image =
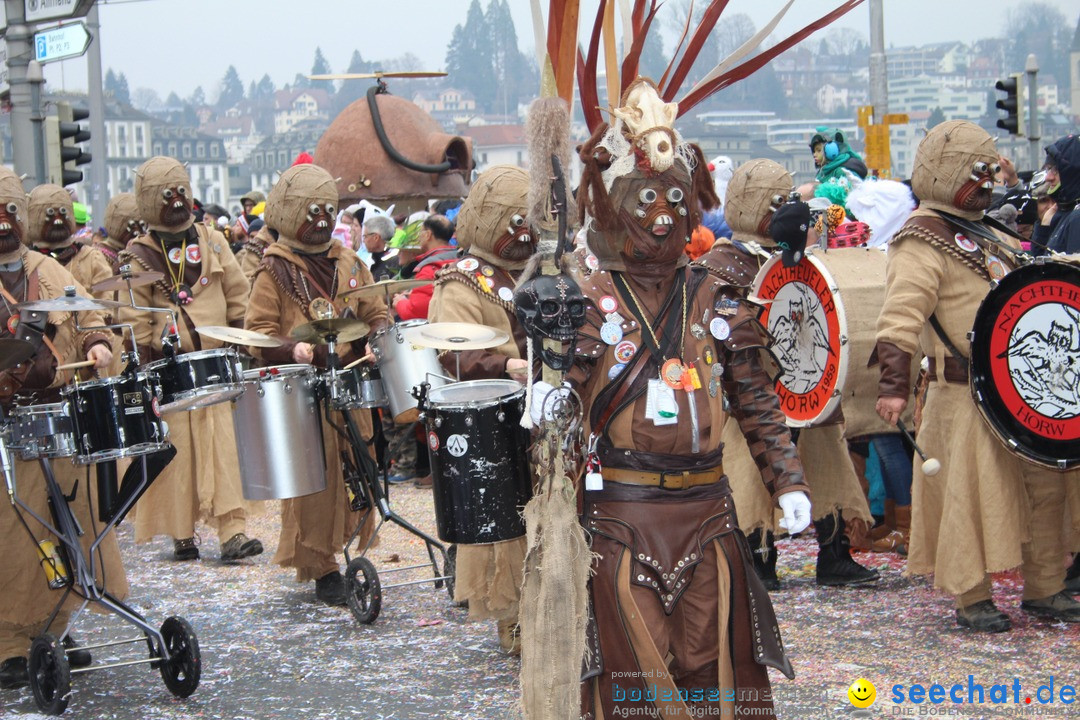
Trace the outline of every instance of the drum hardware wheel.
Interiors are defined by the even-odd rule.
[[[381,608],[381,587],[375,567],[366,557],[354,557],[348,564],[345,574],[345,586],[347,603],[354,616],[361,624],[372,624],[378,616]]]
[[[159,669],[165,685],[176,698],[188,698],[198,687],[201,675],[201,654],[196,634],[189,623],[181,617],[173,616],[166,619],[161,626],[161,632],[164,642],[164,649],[168,654],[168,660],[158,660],[155,664]],[[160,657],[162,653],[153,653]]]
[[[43,713],[51,715],[60,715],[67,707],[70,694],[70,667],[65,650],[58,639],[54,635],[47,634],[36,637],[31,645],[28,663],[29,680],[36,704]]]

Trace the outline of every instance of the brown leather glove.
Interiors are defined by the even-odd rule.
[[[910,381],[910,369],[912,356],[893,344],[885,341],[877,341],[874,353],[880,365],[880,373],[878,397],[887,397],[910,398],[911,394]]]

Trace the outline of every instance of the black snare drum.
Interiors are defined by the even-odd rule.
[[[145,369],[158,375],[162,386],[161,412],[188,411],[232,400],[243,392],[243,369],[237,352],[229,347],[182,354],[172,359],[159,360],[147,365]]]
[[[78,450],[74,457],[75,463],[84,464],[144,455],[169,447],[167,423],[161,420],[158,397],[161,391],[160,383],[154,373],[139,372],[134,376],[120,376],[64,387],[61,392],[68,400],[74,427],[75,444]]]
[[[1041,260],[1008,273],[987,295],[977,311],[971,339],[971,390],[982,415],[993,432],[1009,449],[1031,463],[1064,471],[1080,466],[1080,269],[1073,263]]]
[[[438,536],[446,542],[469,544],[498,542],[518,538],[526,533],[521,511],[532,495],[528,456],[529,432],[520,426],[524,405],[524,390],[519,383],[508,380],[480,380],[450,384],[430,390],[424,411],[434,490],[434,499]]]

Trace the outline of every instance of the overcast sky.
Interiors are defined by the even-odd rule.
[[[278,87],[292,82],[297,72],[309,72],[316,47],[321,47],[334,72],[344,72],[354,49],[359,49],[366,61],[393,58],[411,51],[430,71],[444,68],[446,48],[455,25],[464,23],[470,0],[113,0],[100,5],[103,71],[111,68],[126,75],[131,90],[149,86],[164,96],[173,89],[185,98],[199,85],[212,100],[227,66],[235,65],[245,85],[267,73]],[[903,46],[954,40],[967,41],[1004,34],[1006,10],[1024,7],[1021,0],[884,0],[886,45]],[[776,37],[783,37],[839,4],[840,0],[797,0],[777,29]],[[86,90],[86,62],[75,60],[46,66],[48,89]],[[731,0],[724,14],[746,13],[761,27],[784,4],[779,0]],[[529,0],[509,0],[522,51],[533,52],[534,38]],[[869,36],[868,3],[864,3],[836,23]],[[1078,0],[1043,0],[1060,9],[1073,24],[1080,13]],[[582,44],[595,12],[595,0],[582,0]]]

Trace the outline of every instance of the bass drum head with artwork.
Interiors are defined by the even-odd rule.
[[[1065,262],[1045,261],[1019,268],[1006,275],[987,295],[977,312],[971,342],[971,389],[974,398],[989,427],[1007,447],[1032,463],[1064,471],[1080,466],[1080,267]]]
[[[840,404],[848,364],[847,325],[839,290],[825,265],[811,254],[803,257],[797,265],[785,268],[778,253],[764,263],[753,282],[751,299],[764,305],[761,321],[776,341],[771,348],[782,368],[774,388],[790,427],[811,427],[827,421]]]

